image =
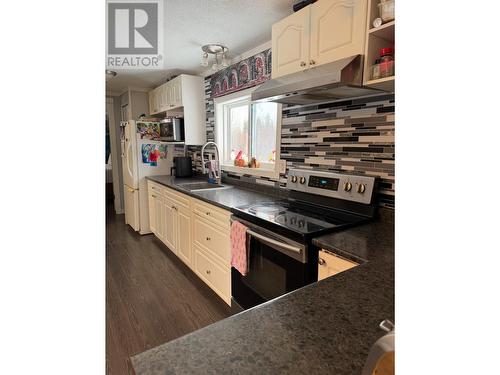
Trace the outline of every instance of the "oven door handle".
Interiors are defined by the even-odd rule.
[[[300,254],[302,253],[302,249],[270,238],[262,235],[249,229],[247,229],[247,234],[248,234],[259,239],[263,241],[274,245]]]

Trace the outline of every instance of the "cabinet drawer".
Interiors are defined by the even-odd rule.
[[[173,201],[176,206],[178,205],[182,206],[186,208],[190,208],[190,197],[187,195],[180,193],[173,189],[164,187],[165,193],[167,197]]]
[[[221,266],[211,258],[209,254],[203,251],[202,249],[195,245],[194,247],[195,251],[195,270],[199,277],[213,289],[227,304],[231,305],[231,277],[230,268],[225,268]]]
[[[222,230],[216,226],[215,226],[209,221],[196,215],[194,217],[194,241],[197,245],[214,254],[218,259],[218,261],[229,267],[230,263],[230,240],[229,233]]]
[[[230,230],[230,219],[231,213],[225,210],[217,208],[209,204],[207,204],[198,200],[193,200],[193,209],[195,213],[207,219],[212,223],[219,225],[224,229]]]
[[[148,182],[148,193],[153,193],[158,195],[165,196],[165,189],[162,185],[149,181]]]
[[[358,263],[345,259],[328,252],[322,249],[319,253],[318,276],[318,280],[321,280],[325,278],[329,277],[342,272],[359,265]]]

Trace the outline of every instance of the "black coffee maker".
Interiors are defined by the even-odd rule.
[[[191,177],[192,173],[192,157],[183,156],[181,157],[174,157],[173,159],[174,165],[171,169],[171,174],[173,174],[172,171],[175,170],[175,177]]]

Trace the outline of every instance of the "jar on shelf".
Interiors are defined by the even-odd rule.
[[[380,60],[378,57],[375,61],[374,65],[371,66],[371,78],[372,80],[379,79],[380,77]]]
[[[390,47],[386,47],[388,48],[382,48],[380,51],[380,62],[394,61],[394,49]]]
[[[378,5],[378,6],[380,17],[383,21],[384,22],[388,22],[394,20],[395,17],[394,0],[381,0],[381,1]]]
[[[386,48],[382,48],[380,51],[380,58],[379,69],[380,77],[378,78],[383,78],[393,76],[394,74],[394,49],[390,47]]]

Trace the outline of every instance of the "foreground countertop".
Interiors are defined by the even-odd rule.
[[[147,179],[171,188],[188,195],[219,207],[225,209],[229,210],[234,207],[251,204],[255,204],[263,202],[267,202],[277,200],[277,198],[275,197],[229,184],[225,183],[222,184],[230,186],[232,187],[228,189],[219,189],[200,191],[190,191],[183,188],[180,185],[184,183],[195,182],[206,182],[207,178],[192,177],[194,178],[177,178],[174,176],[161,175],[159,176],[148,176]]]
[[[172,374],[279,374],[360,374],[371,346],[383,333],[377,326],[384,319],[394,320],[394,231],[393,214],[385,214],[375,222],[317,238],[313,241],[319,247],[359,260],[361,265],[342,273],[305,287],[266,303],[223,320],[192,333],[132,357],[131,361],[137,375]]]

